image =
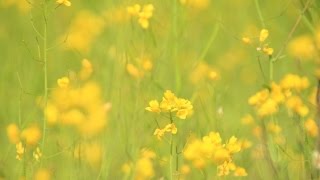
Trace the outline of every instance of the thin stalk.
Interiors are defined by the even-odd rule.
[[[177,57],[178,49],[178,34],[177,30],[178,22],[178,7],[177,0],[174,0],[173,5],[173,22],[172,26],[173,38],[173,59],[175,63],[176,61],[175,68],[175,78],[176,92],[179,92],[181,87],[181,78],[179,65],[179,61]]]
[[[43,63],[44,87],[44,102],[43,106],[45,112],[46,109],[48,96],[48,75],[47,56],[47,18],[47,7],[46,0],[44,0],[43,14],[44,18],[43,43]],[[43,128],[42,147],[42,152],[44,147],[46,135],[46,116],[44,112],[43,114]]]
[[[173,160],[174,162],[173,153],[173,135],[171,132],[170,145],[170,168],[169,173],[170,173],[169,175],[169,179],[172,180],[173,178]],[[172,113],[170,111],[170,122],[173,123]]]
[[[259,0],[255,0],[255,4],[256,8],[259,18],[260,21],[263,28],[265,28],[265,24],[263,16],[261,10],[259,2]]]
[[[272,56],[269,56],[269,79],[270,83],[274,80],[274,76],[273,78],[274,75],[273,76],[274,73],[274,61],[272,61]]]

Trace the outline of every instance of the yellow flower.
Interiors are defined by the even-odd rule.
[[[22,160],[22,158],[25,152],[25,149],[22,143],[23,142],[20,142],[16,144],[16,154],[17,152],[16,159],[18,160]]]
[[[58,5],[62,5],[62,4],[68,7],[71,6],[71,2],[68,0],[57,0],[56,3],[60,4]]]
[[[42,156],[42,152],[41,152],[39,147],[37,147],[35,151],[33,152],[33,156],[37,162],[38,161],[39,161]]]
[[[143,149],[141,153],[140,157],[137,161],[135,165],[134,174],[135,175],[134,179],[140,180],[147,179],[152,179],[155,173],[154,171],[153,164],[152,160],[155,158],[155,153],[152,153],[154,152],[148,150],[147,154],[145,151],[147,151]]]
[[[267,38],[269,35],[269,31],[266,29],[262,29],[260,32],[259,40],[260,42],[264,42]]]
[[[172,134],[177,134],[177,129],[175,125],[176,124],[171,123],[173,124],[169,124],[164,127],[166,128],[161,129],[157,128],[154,132],[154,135],[159,139],[157,140],[161,140],[165,133],[166,132],[170,132]]]
[[[307,35],[301,35],[303,36],[299,36],[293,39],[289,42],[287,50],[291,56],[304,60],[314,59],[312,58],[316,55],[317,51],[313,41],[312,37],[311,37]]]
[[[172,124],[165,125],[167,126],[163,129],[167,132],[171,132],[173,134],[177,134],[177,129],[175,125],[175,124],[172,123]]]
[[[159,106],[159,102],[157,100],[153,100],[149,102],[149,107],[144,108],[146,109],[146,110],[151,112],[160,113],[161,111]]]
[[[273,48],[267,47],[263,47],[262,51],[267,55],[271,56],[273,54],[274,50]]]
[[[128,63],[126,67],[128,73],[135,78],[137,78],[137,79],[142,77],[143,75],[143,73],[139,71],[139,69],[137,67],[130,63]]]
[[[213,161],[217,164],[221,164],[225,162],[225,161],[229,161],[231,157],[230,152],[226,149],[222,148],[218,148],[220,149],[216,150],[213,156]]]
[[[229,140],[227,144],[226,145],[226,149],[232,154],[239,152],[241,149],[241,142],[240,144],[235,136],[232,136]]]
[[[179,98],[175,100],[176,104],[176,108],[173,109],[173,111],[177,110],[176,116],[180,118],[181,119],[186,119],[186,117],[192,113],[193,106],[192,106],[191,102],[185,99]]]
[[[142,9],[139,4],[135,4],[135,5],[127,7],[127,10],[128,14],[134,17],[136,17],[138,18],[138,22],[143,29],[148,29],[149,27],[149,19],[153,16],[154,6],[151,4],[144,5]]]
[[[243,37],[242,40],[243,43],[247,44],[251,44],[251,39],[247,37]]]
[[[317,137],[318,135],[318,127],[316,123],[313,119],[310,118],[306,120],[304,124],[305,128],[306,129],[308,134],[312,137]]]
[[[65,88],[69,86],[70,81],[68,77],[63,77],[57,80],[58,87],[59,86],[61,88]]]
[[[268,131],[272,133],[273,134],[277,134],[281,133],[282,129],[280,126],[272,122],[269,122],[267,126]]]
[[[236,168],[235,164],[230,161],[228,162],[229,161],[225,161],[222,165],[218,166],[218,176],[225,176],[229,174],[231,170],[232,171],[236,169]]]
[[[241,123],[245,125],[248,125],[253,124],[254,120],[253,117],[249,114],[246,115],[241,119]]]
[[[262,117],[274,114],[278,111],[278,107],[277,103],[273,99],[269,98],[267,101],[260,106],[257,113],[258,113],[258,115]]]
[[[21,134],[21,139],[24,140],[27,145],[31,145],[32,146],[37,144],[41,138],[41,132],[38,126],[34,125],[32,126],[31,126],[23,130]]]
[[[17,125],[13,123],[8,125],[6,131],[7,129],[7,135],[10,142],[10,143],[14,144],[18,144],[16,143],[20,142],[20,131]]]
[[[135,4],[135,5],[127,7],[127,11],[130,15],[135,16],[137,16],[139,13],[141,9],[141,6],[139,4]]]
[[[161,129],[158,128],[154,131],[154,135],[159,139],[157,140],[161,140],[164,135],[165,131]]]

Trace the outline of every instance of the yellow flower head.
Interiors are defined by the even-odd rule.
[[[161,111],[159,106],[159,102],[157,100],[153,100],[149,102],[149,107],[144,108],[146,109],[146,110],[151,112],[160,113]]]
[[[304,124],[306,130],[308,134],[312,137],[317,137],[318,135],[318,127],[316,123],[313,119],[310,118],[306,120]]]
[[[20,131],[17,125],[13,123],[8,125],[6,131],[7,129],[7,135],[10,142],[10,143],[14,144],[18,144],[16,143],[20,142]]]
[[[27,145],[31,145],[32,146],[37,144],[41,138],[41,132],[38,126],[32,125],[34,126],[31,126],[23,130],[21,134],[21,139],[24,140]]]
[[[68,77],[63,77],[57,80],[58,87],[59,86],[61,88],[65,88],[69,86],[70,81]]]
[[[264,42],[268,37],[269,35],[269,31],[266,29],[262,29],[260,32],[259,40],[260,42]]]
[[[242,40],[243,43],[247,44],[251,44],[251,39],[247,37],[243,37]]]

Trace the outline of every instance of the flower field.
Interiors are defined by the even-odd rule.
[[[77,179],[81,180],[134,179],[184,180],[213,179],[291,180],[320,179],[320,140],[319,136],[320,116],[320,0],[266,0],[119,0],[91,1],[57,0],[2,0],[0,6],[0,103],[0,180],[51,180]]]

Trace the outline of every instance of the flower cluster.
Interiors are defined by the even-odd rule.
[[[269,35],[269,31],[266,29],[262,29],[260,32],[259,39],[259,43],[257,44],[259,44],[256,49],[259,52],[261,52],[265,54],[270,56],[272,55],[274,51],[272,47],[271,49],[267,43],[264,43],[266,39],[267,39]],[[252,42],[251,38],[247,37],[243,37],[242,40],[245,44],[252,44]]]
[[[138,22],[143,29],[148,29],[149,27],[149,19],[153,16],[154,6],[151,4],[144,5],[142,8],[141,5],[137,4],[135,4],[135,5],[127,7],[127,12],[128,12],[130,16],[139,18],[138,19]]]
[[[190,101],[182,98],[178,98],[169,90],[165,91],[165,92],[161,102],[160,103],[156,100],[153,100],[149,102],[149,107],[144,108],[148,111],[158,113],[162,113],[160,112],[166,113],[170,113],[175,112],[177,117],[181,119],[185,119],[190,115],[191,115],[193,111],[193,107]]]
[[[6,131],[7,129],[7,135],[10,142],[11,143],[16,145],[16,159],[21,160],[22,160],[23,156],[27,150],[31,150],[35,149],[34,153],[33,153],[35,160],[39,161],[40,157],[41,159],[42,154],[40,150],[37,146],[41,138],[41,132],[38,126],[34,125],[32,125],[26,128],[21,131],[17,125],[13,123],[8,125]]]
[[[161,129],[157,128],[154,133],[155,136],[160,140],[161,140],[165,133],[166,132],[168,132],[172,134],[176,134],[177,133],[177,129],[174,123],[170,124],[169,124],[164,127],[166,128]]]
[[[81,135],[88,136],[93,136],[97,134],[103,130],[106,125],[107,121],[107,112],[111,106],[107,103],[103,103],[101,95],[101,90],[98,84],[92,81],[88,80],[92,73],[92,66],[90,62],[86,58],[82,62],[82,67],[77,76],[75,73],[69,77],[64,77],[57,80],[58,87],[53,90],[51,94],[44,111],[48,124],[53,125],[62,125],[66,126],[73,127],[79,131]]]
[[[309,110],[307,106],[303,102],[299,96],[293,92],[299,92],[309,87],[309,82],[307,78],[292,74],[288,74],[281,80],[279,84],[276,84],[274,81],[271,85],[270,89],[266,88],[258,92],[254,95],[249,98],[248,103],[256,108],[258,116],[263,117],[277,113],[280,105],[284,103],[290,111],[295,113],[302,117],[304,117],[308,114]]]
[[[167,125],[163,129],[157,128],[154,133],[154,134],[160,141],[165,134],[165,132],[170,132],[171,134],[175,134],[177,133],[177,129],[173,121],[172,117],[172,113],[175,113],[176,117],[180,118],[181,119],[185,119],[192,114],[193,110],[193,107],[190,101],[182,98],[178,98],[169,90],[165,91],[165,92],[161,102],[160,103],[156,100],[151,100],[149,103],[149,107],[144,108],[148,111],[153,112],[158,114],[163,113],[169,113],[171,123]]]
[[[218,166],[218,175],[221,176],[229,175],[230,171],[234,171],[235,176],[247,176],[245,169],[236,166],[233,161],[233,155],[240,152],[242,148],[242,144],[236,137],[232,136],[226,143],[222,143],[222,140],[219,133],[215,132],[211,132],[206,136],[201,139],[195,139],[188,143],[183,153],[185,158],[193,163],[196,168],[204,168],[207,164],[212,162]]]

